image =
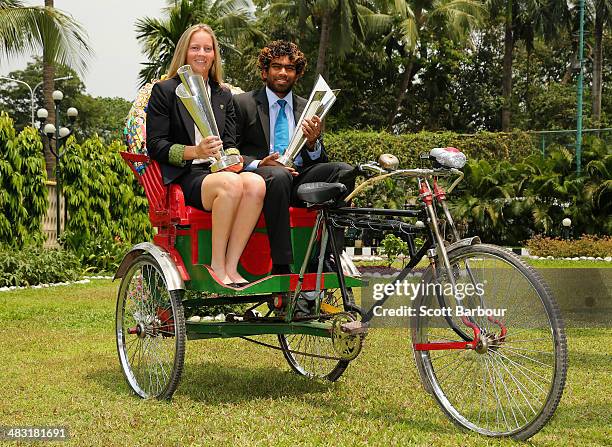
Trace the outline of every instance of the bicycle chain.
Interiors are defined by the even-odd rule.
[[[299,351],[295,351],[290,349],[284,350],[280,347],[263,342],[256,340],[250,338],[245,336],[240,336],[239,338],[243,339],[250,342],[266,347],[281,351],[288,352],[292,354],[296,354],[311,357],[320,358],[324,359],[331,360],[341,361],[342,359],[338,357],[334,357],[322,355],[307,353]]]

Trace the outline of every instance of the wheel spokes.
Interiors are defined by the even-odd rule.
[[[538,293],[530,281],[520,270],[498,257],[479,253],[477,258],[453,260],[453,274],[456,284],[479,283],[488,284],[483,294],[457,301],[454,296],[445,302],[452,309],[459,301],[464,308],[506,309],[503,318],[477,316],[473,317],[487,343],[480,353],[473,350],[423,351],[417,353],[424,362],[426,375],[430,377],[434,392],[444,407],[461,423],[471,429],[490,435],[510,435],[523,429],[537,417],[547,403],[555,378],[557,353],[549,315]],[[460,341],[444,317],[429,317],[420,320],[419,343],[428,343]],[[437,299],[428,296],[423,298],[428,307],[442,308]],[[467,335],[472,336],[472,330],[467,327],[455,316],[452,320]],[[439,280],[445,280],[443,275]]]
[[[143,261],[131,270],[132,275],[126,288],[122,315],[118,317],[122,328],[123,346],[126,362],[127,374],[134,378],[130,382],[133,388],[143,397],[153,397],[162,394],[170,382],[175,356],[176,329],[173,305],[163,277],[156,267]],[[141,327],[141,330],[130,334],[129,328]]]

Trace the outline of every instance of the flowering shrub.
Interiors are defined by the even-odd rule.
[[[578,257],[582,256],[601,257],[612,256],[612,236],[607,236],[599,237],[591,235],[584,235],[580,238],[575,240],[566,240],[559,238],[553,238],[537,236],[527,241],[526,245],[531,255],[544,257],[548,256],[559,257]]]

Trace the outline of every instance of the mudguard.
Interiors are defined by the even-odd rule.
[[[113,279],[122,278],[128,270],[131,265],[138,256],[144,253],[151,255],[157,262],[163,273],[166,281],[167,287],[169,291],[178,290],[184,290],[185,286],[184,282],[175,263],[168,252],[149,242],[144,242],[134,246],[124,257]]]

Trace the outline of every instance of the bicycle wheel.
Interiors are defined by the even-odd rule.
[[[183,308],[181,303],[182,291],[169,291],[162,271],[154,258],[147,254],[142,254],[134,261],[123,278],[119,290],[116,311],[116,336],[118,356],[125,377],[132,390],[140,397],[147,398],[170,399],[176,389],[183,369],[186,336]]]
[[[279,334],[278,339],[285,358],[293,371],[302,376],[313,379],[324,379],[333,382],[339,379],[349,365],[350,360],[329,359],[305,355],[309,354],[337,358],[338,356],[333,347],[331,338],[321,337],[303,334]],[[321,304],[321,314],[328,314],[345,312],[340,289],[326,289]],[[350,303],[354,303],[353,289],[347,288]],[[297,351],[305,354],[300,354],[290,351]]]
[[[458,425],[488,436],[525,440],[539,431],[552,416],[560,400],[566,379],[567,363],[567,351],[564,327],[558,306],[550,290],[536,271],[517,256],[490,244],[457,248],[448,254],[457,291],[463,290],[462,294],[446,293],[449,282],[445,271],[436,278],[431,268],[424,275],[422,284],[434,284],[433,293],[421,293],[417,298],[416,315],[413,319],[413,349],[417,366],[426,390],[431,393],[445,413]],[[422,343],[453,343],[473,340],[474,332],[457,316],[457,304],[470,316],[470,323],[480,329],[480,345],[474,349],[434,349],[434,345],[417,346]],[[468,296],[466,287],[469,283],[474,289],[480,284],[481,290]],[[451,309],[452,316],[442,316],[444,306]],[[422,305],[429,310],[429,315],[423,315]]]

